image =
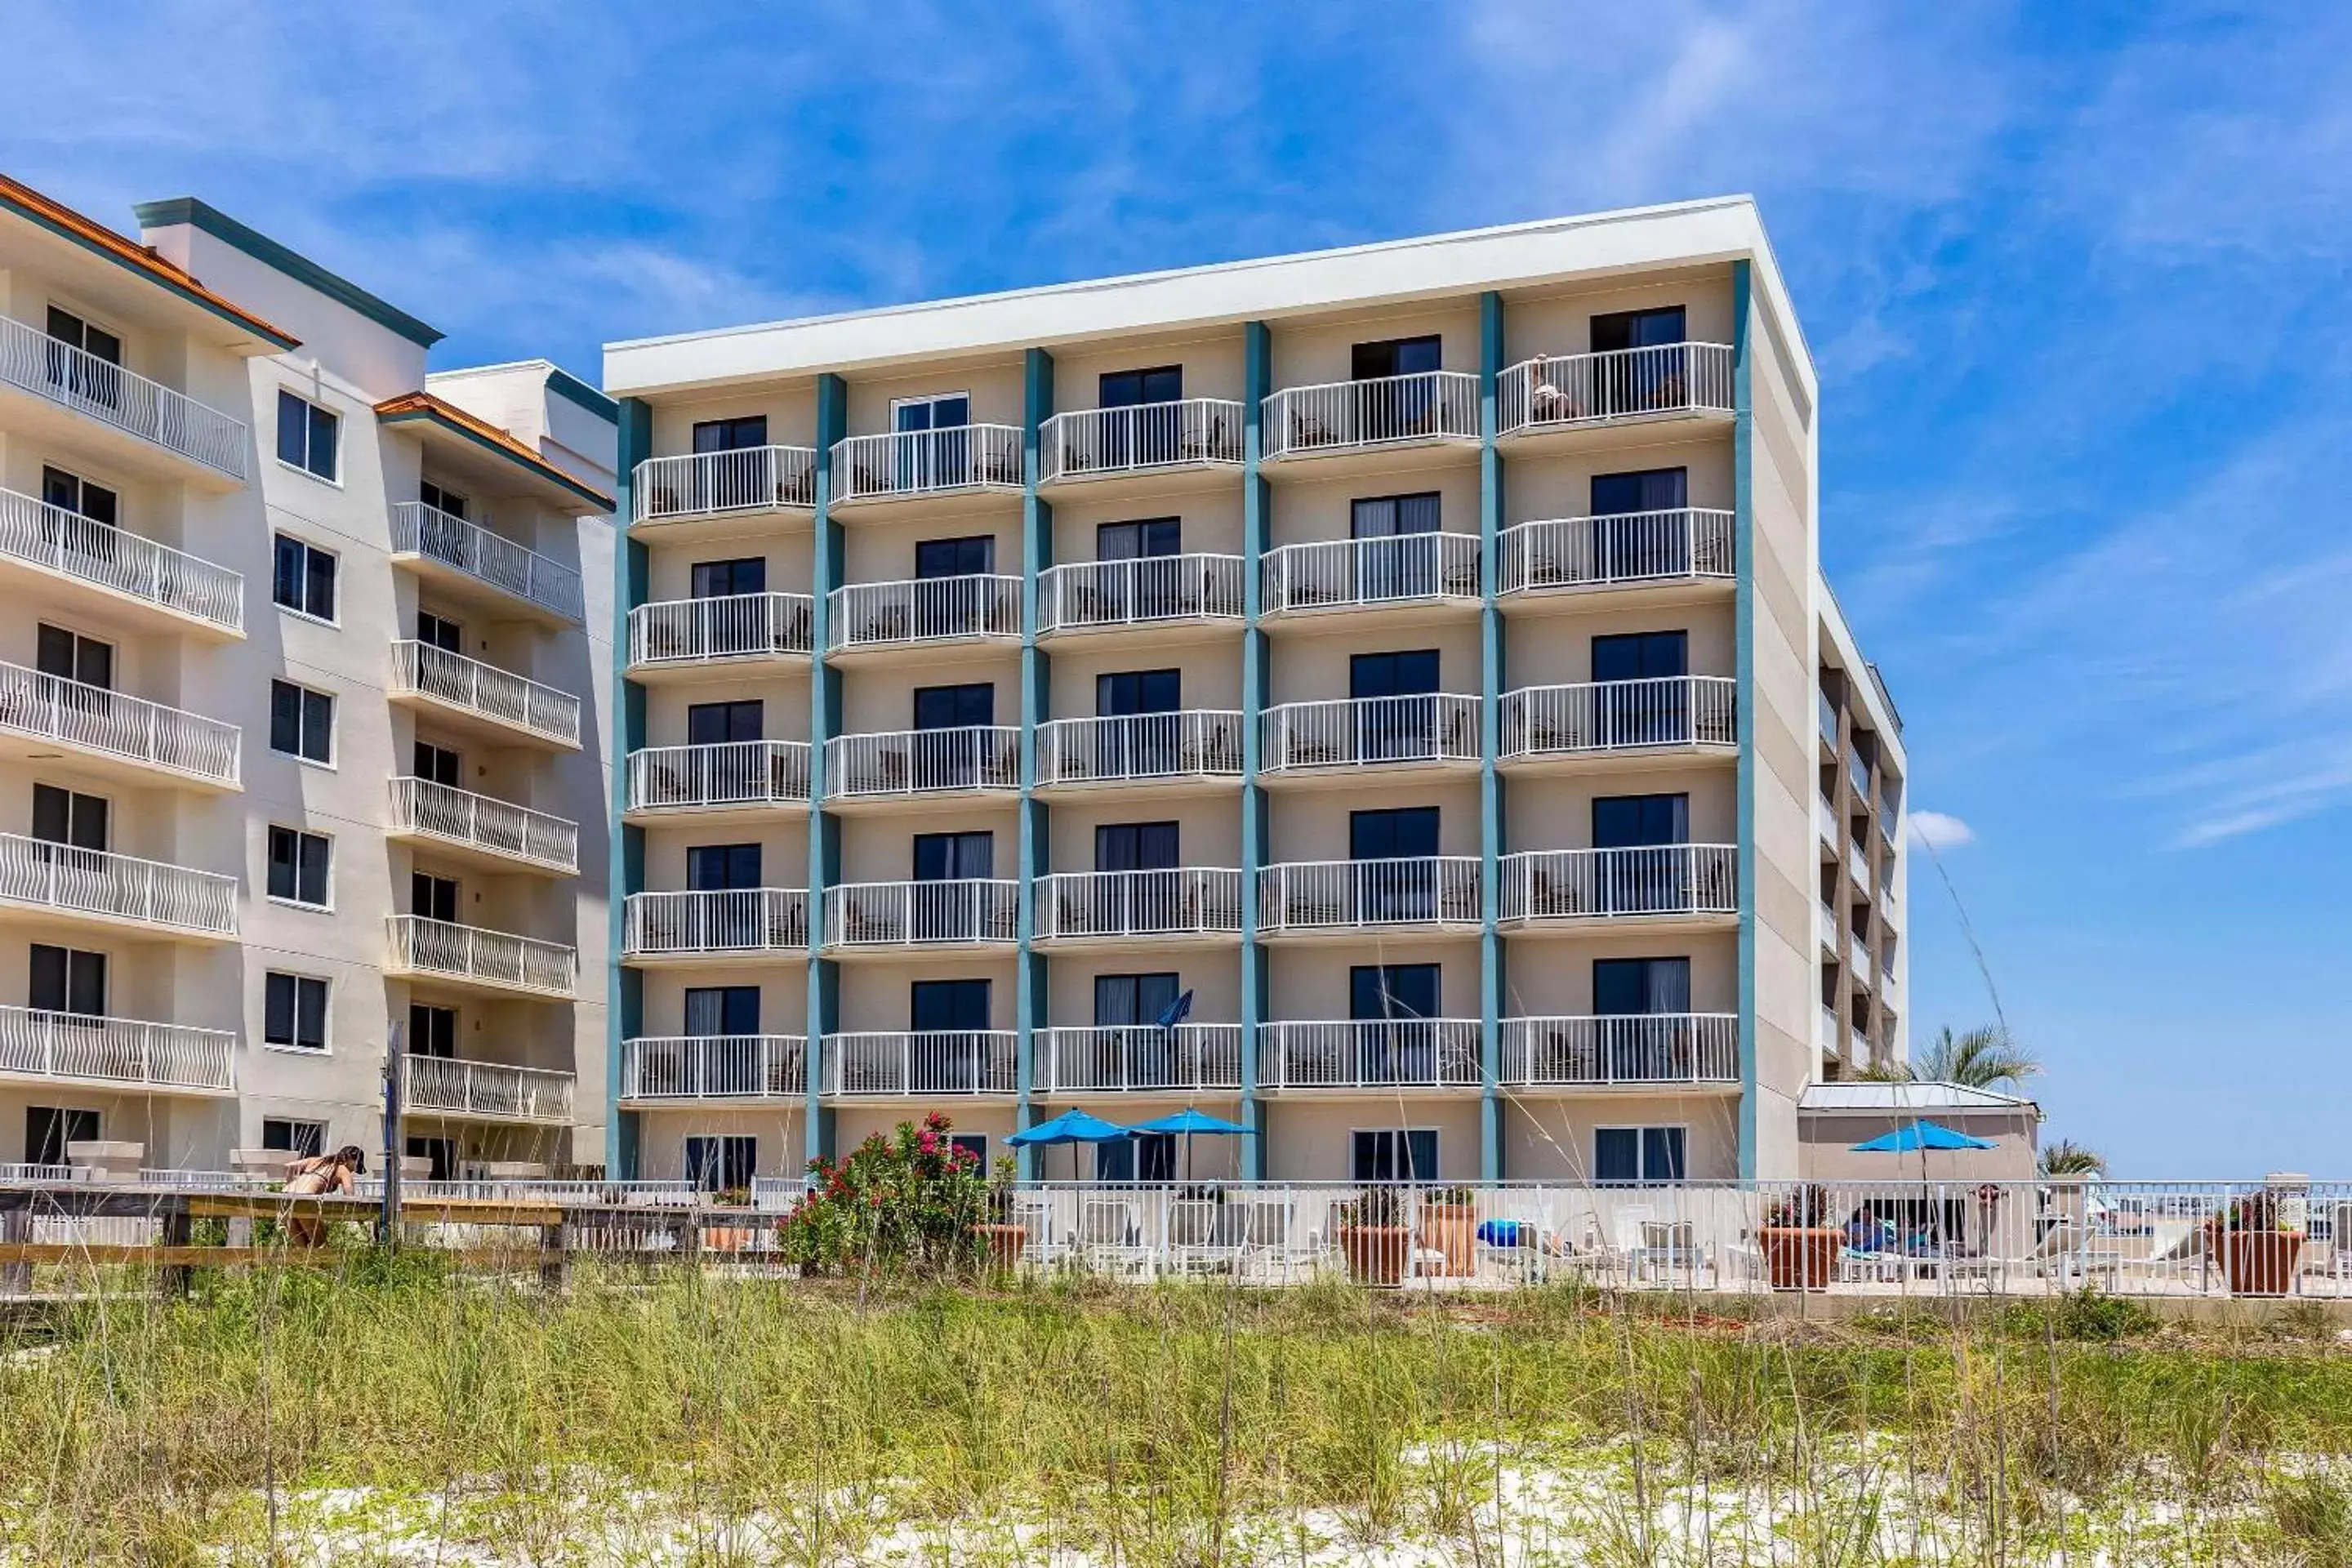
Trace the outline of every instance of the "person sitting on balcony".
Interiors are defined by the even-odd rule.
[[[289,1178],[283,1190],[289,1195],[350,1194],[355,1192],[355,1175],[364,1172],[364,1153],[357,1145],[345,1145],[329,1155],[312,1156],[292,1162],[287,1167]],[[322,1245],[326,1236],[326,1221],[315,1218],[293,1218],[286,1226],[292,1244],[310,1248]]]

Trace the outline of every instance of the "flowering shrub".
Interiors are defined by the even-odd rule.
[[[865,1268],[935,1272],[979,1265],[985,1245],[971,1227],[989,1218],[990,1194],[977,1156],[950,1142],[950,1121],[934,1111],[919,1126],[902,1121],[889,1138],[876,1132],[838,1163],[820,1157],[809,1162],[810,1189],[779,1224],[779,1244],[786,1258],[813,1272],[838,1272]]]

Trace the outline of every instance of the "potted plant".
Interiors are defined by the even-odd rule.
[[[2277,1193],[2265,1189],[2234,1199],[2221,1214],[2207,1221],[2208,1239],[2221,1258],[2230,1290],[2233,1296],[2277,1297],[2288,1294],[2300,1258],[2305,1238],[2299,1230],[2290,1228]]]
[[[1810,1184],[1794,1188],[1769,1207],[1758,1235],[1771,1287],[1777,1290],[1824,1290],[1832,1281],[1843,1241],[1842,1234],[1830,1221],[1829,1195],[1822,1185]]]
[[[1400,1194],[1393,1185],[1368,1186],[1358,1198],[1338,1205],[1334,1214],[1337,1237],[1351,1281],[1366,1285],[1393,1287],[1402,1283],[1412,1249],[1412,1229],[1403,1222]]]
[[[1449,1185],[1431,1189],[1421,1196],[1419,1246],[1443,1253],[1446,1260],[1445,1272],[1450,1277],[1468,1277],[1475,1272],[1477,1213],[1474,1194],[1467,1186]]]

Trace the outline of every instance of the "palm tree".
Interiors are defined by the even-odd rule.
[[[1924,1051],[1914,1055],[1907,1063],[1874,1066],[1861,1076],[1877,1080],[1948,1082],[1987,1090],[2001,1083],[2014,1087],[2042,1070],[2041,1063],[1999,1026],[1984,1026],[1957,1035],[1948,1025]]]
[[[2106,1163],[2103,1155],[2087,1146],[2068,1139],[2059,1139],[2045,1146],[2041,1152],[2039,1165],[2041,1175],[2047,1177],[2103,1176],[2106,1173]]]

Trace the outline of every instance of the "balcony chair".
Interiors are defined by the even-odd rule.
[[[1076,1248],[1087,1272],[1108,1274],[1118,1278],[1150,1279],[1155,1270],[1157,1254],[1142,1239],[1135,1204],[1128,1200],[1086,1194],[1080,1197],[1079,1221]]]

